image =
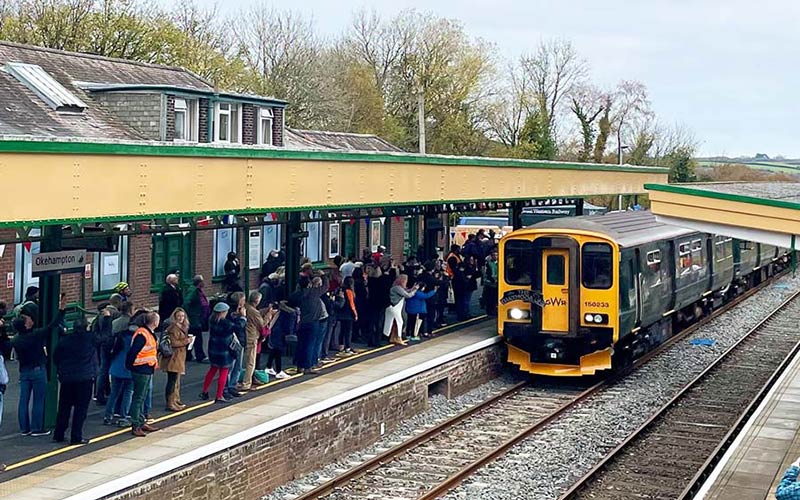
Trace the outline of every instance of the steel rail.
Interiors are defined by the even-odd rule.
[[[754,334],[762,330],[766,323],[782,311],[786,306],[800,297],[800,292],[796,292],[753,327],[741,338],[731,346],[680,390],[677,394],[661,407],[616,447],[603,457],[604,458],[585,474],[564,493],[560,496],[558,500],[567,500],[572,499],[586,487],[588,483],[625,449],[666,412],[682,399],[687,392],[694,387],[721,363],[727,359],[729,355]],[[788,364],[792,357],[800,347],[800,342],[793,347],[789,355],[780,363],[778,371],[782,372]],[[777,378],[775,372],[762,389],[768,390]],[[710,459],[704,464],[704,468],[710,464]],[[765,394],[760,392],[759,396],[762,400]],[[730,431],[726,438],[730,438]],[[698,474],[693,480],[697,480]]]
[[[518,392],[528,383],[522,382],[507,390],[404,442],[352,468],[346,472],[298,496],[296,500],[310,500],[320,498],[331,493],[335,489],[366,475],[409,450],[433,438],[469,417]],[[567,411],[598,392],[603,388],[627,375],[627,373],[598,382],[579,394],[572,400],[560,406],[553,412],[499,445],[473,462],[467,465],[438,485],[421,495],[418,500],[430,500],[440,496],[458,485],[480,468],[506,453],[509,449],[541,429],[561,416]],[[786,270],[773,276],[715,310],[710,314],[691,324],[651,351],[636,359],[631,366],[631,370],[636,370],[677,342],[701,328],[720,315],[730,310],[786,273]]]

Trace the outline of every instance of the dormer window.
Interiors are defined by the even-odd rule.
[[[240,105],[226,102],[220,102],[216,104],[215,115],[215,141],[224,142],[239,143],[241,139],[240,128],[241,128],[240,115]]]
[[[174,106],[174,141],[197,141],[198,131],[198,122],[197,101],[180,98],[176,98]]]
[[[273,145],[273,121],[274,117],[272,108],[259,108],[258,127],[258,144],[269,145]]]

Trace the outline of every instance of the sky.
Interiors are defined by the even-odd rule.
[[[799,52],[800,42],[800,2],[771,0],[494,0],[474,1],[438,0],[434,1],[402,0],[295,0],[271,4],[280,9],[290,9],[312,15],[319,32],[332,37],[346,29],[354,11],[366,6],[388,18],[404,9],[413,8],[462,21],[468,34],[493,42],[501,58],[515,59],[525,52],[532,51],[540,40],[558,38],[569,39],[589,64],[592,81],[609,88],[622,79],[639,80],[648,87],[654,110],[665,125],[680,124],[690,129],[699,141],[699,155],[751,156],[761,152],[773,156],[800,157],[800,142],[797,138],[798,107],[795,88],[800,80]],[[237,2],[216,2],[222,13],[228,14],[263,0],[241,0]],[[212,5],[215,0],[201,0],[201,4]]]

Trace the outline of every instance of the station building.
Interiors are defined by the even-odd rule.
[[[5,110],[0,116],[0,134],[4,139],[136,141],[151,143],[233,145],[296,150],[402,152],[399,148],[374,135],[287,129],[283,116],[288,102],[275,98],[219,91],[200,77],[184,69],[9,43],[0,41],[0,102]],[[201,231],[175,231],[161,234],[120,236],[117,252],[90,252],[84,275],[63,275],[62,288],[72,302],[80,302],[90,309],[97,302],[108,298],[116,282],[125,281],[131,285],[136,303],[155,306],[166,274],[179,269],[182,281],[188,285],[195,273],[204,275],[211,293],[221,290],[220,278],[228,251],[238,252],[242,266],[242,275],[252,289],[258,286],[260,266],[272,249],[280,249],[285,237],[282,224],[267,224],[259,228],[226,228]],[[379,216],[369,219],[349,219],[332,222],[312,222],[304,225],[309,237],[303,240],[302,251],[317,267],[329,264],[336,255],[360,254],[362,248],[383,245],[394,255],[406,255],[416,250],[421,234],[420,216]],[[31,257],[40,250],[38,241],[0,244],[0,276],[7,280],[0,288],[0,299],[10,304],[22,302],[26,288],[39,282],[31,273]],[[35,177],[29,186],[6,187],[31,191],[31,203],[47,203],[47,194],[37,189]],[[16,230],[0,229],[0,241],[21,240]],[[27,235],[33,239],[40,235],[40,228],[31,227]],[[174,181],[176,194],[183,189],[181,178]],[[108,171],[108,183],[117,182],[113,171]],[[269,190],[269,185],[255,188]]]

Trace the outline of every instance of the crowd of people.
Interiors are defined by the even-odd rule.
[[[186,408],[181,392],[181,380],[190,361],[208,365],[199,399],[225,404],[266,383],[270,376],[280,379],[289,377],[282,364],[289,353],[298,373],[317,373],[325,364],[354,354],[357,341],[375,347],[388,343],[402,345],[433,335],[435,329],[447,325],[447,309],[454,309],[458,321],[468,320],[470,299],[482,281],[482,301],[488,314],[496,312],[497,288],[497,253],[493,235],[481,232],[468,238],[463,248],[453,245],[445,259],[413,255],[400,264],[381,246],[346,258],[336,257],[333,266],[318,270],[305,258],[297,282],[286,286],[285,253],[272,250],[262,267],[258,289],[246,294],[241,282],[238,257],[231,251],[225,264],[224,294],[208,297],[203,276],[194,276],[190,293],[183,290],[178,269],[166,276],[157,311],[134,305],[130,285],[120,281],[107,302],[100,303],[91,322],[81,313],[68,330],[65,325],[65,300],[62,295],[59,312],[48,325],[37,327],[40,321],[37,287],[29,287],[25,300],[13,310],[13,338],[0,318],[0,413],[1,417],[4,391],[10,381],[5,365],[14,349],[19,366],[20,397],[18,415],[20,431],[25,436],[46,436],[44,409],[47,385],[47,345],[54,329],[58,329],[59,341],[53,355],[60,384],[58,411],[52,440],[63,443],[71,421],[69,443],[86,444],[82,429],[92,399],[104,408],[103,425],[127,427],[139,438],[157,430],[152,419],[154,374],[158,370],[165,374],[164,411],[177,412]],[[7,316],[6,305],[0,302],[0,317]]]

